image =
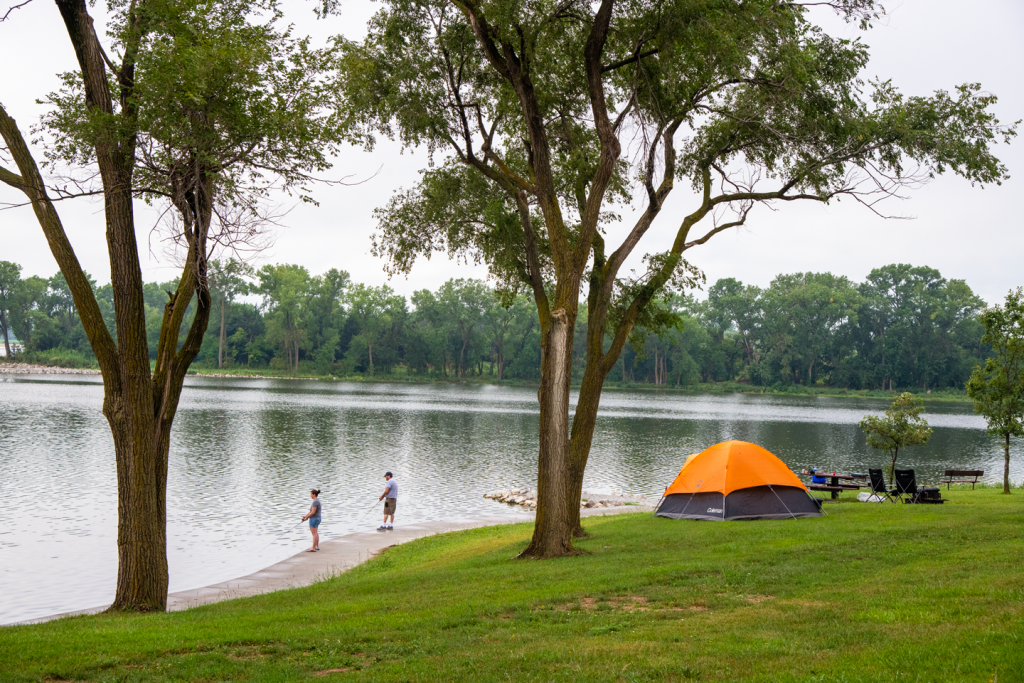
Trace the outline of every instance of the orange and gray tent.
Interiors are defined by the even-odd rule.
[[[776,456],[758,445],[741,441],[727,441],[715,445],[688,459],[677,477],[666,490],[654,515],[677,519],[730,520],[745,519],[776,519],[821,516],[820,506],[797,476]]]

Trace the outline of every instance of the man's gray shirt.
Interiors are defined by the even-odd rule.
[[[392,478],[386,482],[386,494],[384,498],[397,499],[398,489],[396,481]]]

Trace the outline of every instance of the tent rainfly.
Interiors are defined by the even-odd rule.
[[[688,459],[677,477],[667,489],[656,511],[656,516],[678,519],[697,519],[723,521],[742,519],[778,519],[821,516],[820,503],[811,497],[805,485],[778,457],[758,445],[741,441],[727,441],[715,445]]]

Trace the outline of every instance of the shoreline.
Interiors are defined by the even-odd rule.
[[[202,587],[168,593],[167,611],[179,611],[203,605],[307,586],[343,573],[369,560],[391,547],[434,535],[485,527],[532,522],[534,518],[533,511],[523,511],[523,518],[518,520],[507,517],[481,517],[467,521],[437,521],[399,526],[390,532],[363,531],[342,535],[322,542],[320,552],[312,553],[301,551],[285,559],[250,574]],[[96,614],[107,610],[106,606],[69,611],[3,625],[0,628],[42,623],[68,617]],[[643,512],[652,512],[654,507],[624,505],[611,508],[597,508],[581,510],[581,517]]]
[[[99,369],[66,368],[55,366],[47,366],[24,363],[0,363],[0,374],[37,374],[58,375],[62,374],[75,375],[100,375],[101,373]]]
[[[788,391],[735,383],[715,383],[683,386],[638,384],[626,386],[611,384],[604,385],[601,391],[614,391],[692,396],[721,396],[730,395],[753,396],[831,398],[855,398],[884,401],[891,401],[902,391],[880,392],[873,390],[855,390],[833,389]],[[517,387],[537,387],[540,383],[525,381],[492,381],[470,378],[444,380],[435,378],[342,376],[289,375],[280,373],[250,374],[194,371],[190,370],[186,376],[191,377],[235,379],[276,379],[309,381],[402,384],[466,384]],[[83,368],[68,368],[22,363],[9,364],[0,362],[0,374],[89,375],[101,375],[99,369]],[[971,404],[972,400],[966,396],[910,392],[927,402]],[[573,384],[569,389],[579,390],[579,385]]]

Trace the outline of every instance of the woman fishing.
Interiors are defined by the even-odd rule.
[[[319,549],[319,542],[318,527],[321,521],[321,501],[317,498],[321,490],[314,489],[310,491],[310,496],[312,500],[311,506],[309,512],[301,518],[304,521],[308,519],[312,538],[312,546],[305,552],[317,552]]]

